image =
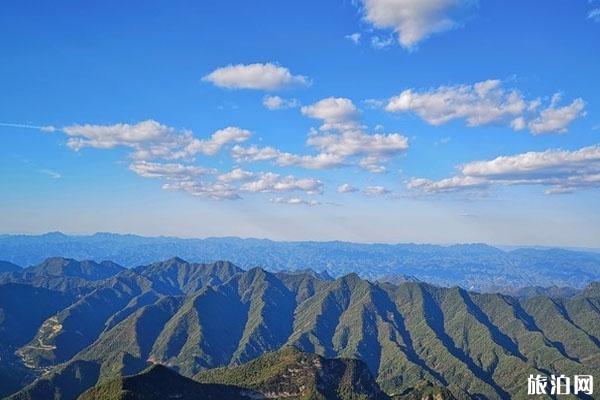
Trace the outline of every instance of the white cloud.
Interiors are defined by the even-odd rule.
[[[514,118],[521,115],[526,108],[526,104],[520,93],[515,90],[508,91],[501,88],[501,80],[489,80],[469,85],[443,86],[431,91],[423,92],[416,92],[409,88],[398,95],[391,98],[385,108],[388,112],[401,112],[412,111],[432,125],[440,125],[455,119],[466,119],[468,126],[477,126]]]
[[[539,134],[551,132],[566,132],[569,125],[577,118],[584,115],[585,102],[580,98],[575,99],[570,105],[559,107],[555,106],[560,100],[560,95],[557,94],[553,96],[551,103],[546,109],[541,110],[538,116],[528,124],[530,130],[535,134]]]
[[[510,122],[510,124],[511,128],[516,131],[520,131],[526,128],[527,127],[527,123],[524,117],[518,117],[514,119]]]
[[[218,180],[225,182],[244,181],[248,180],[255,176],[253,172],[246,171],[240,168],[235,168],[229,172],[222,174],[218,176]]]
[[[0,122],[0,127],[22,128],[27,129],[31,129],[38,130],[44,132],[48,132],[48,133],[57,131],[58,129],[53,126],[49,125],[42,126],[40,125],[22,124],[18,123]]]
[[[48,176],[53,179],[59,179],[63,176],[61,174],[55,171],[48,169],[38,169],[40,170],[36,170],[40,173]]]
[[[301,205],[315,206],[323,204],[321,202],[314,200],[308,200],[297,197],[292,197],[288,198],[282,197],[278,197],[276,198],[270,199],[271,202],[280,204]]]
[[[410,189],[416,189],[427,193],[450,192],[466,189],[483,188],[493,184],[508,185],[542,185],[548,187],[547,193],[564,193],[587,187],[600,187],[600,145],[595,145],[572,151],[551,149],[540,152],[530,152],[507,156],[501,156],[491,160],[470,162],[460,167],[460,174],[454,177],[436,181],[420,178],[412,178],[406,186]]]
[[[470,1],[460,0],[363,0],[365,13],[364,18],[378,28],[391,29],[397,33],[399,42],[404,48],[411,49],[418,43],[432,34],[442,32],[456,27],[460,24],[449,15],[454,11],[468,5]]]
[[[263,98],[263,104],[267,109],[272,110],[285,109],[294,108],[298,107],[299,103],[297,99],[285,99],[279,96],[274,96],[268,95]]]
[[[129,169],[142,177],[153,178],[161,178],[169,180],[188,180],[199,176],[216,173],[216,170],[195,166],[179,164],[180,163],[158,163],[143,161],[138,161],[129,165]]]
[[[122,123],[111,125],[93,125],[89,124],[81,125],[74,125],[63,127],[62,131],[71,137],[66,144],[75,151],[85,147],[92,147],[106,149],[118,146],[126,146],[135,148],[143,144],[150,143],[158,143],[169,141],[178,135],[175,129],[161,124],[153,120],[148,120],[133,124],[126,124]]]
[[[528,127],[533,134],[552,132],[565,132],[570,124],[578,117],[584,115],[584,101],[579,98],[574,100],[569,106],[557,107],[560,96],[554,95],[550,104],[547,108],[540,111],[541,99],[526,100],[521,92],[515,89],[503,89],[501,80],[488,80],[469,85],[441,86],[435,89],[425,91],[405,90],[398,95],[390,98],[384,109],[389,112],[412,112],[433,125],[440,125],[456,119],[464,119],[468,126],[472,127],[490,124],[507,124],[514,130],[522,130]]]
[[[360,131],[349,131],[339,134],[311,134],[306,143],[320,152],[315,155],[298,155],[280,151],[272,147],[259,147],[254,145],[246,147],[234,146],[230,152],[235,161],[242,162],[272,161],[279,166],[296,166],[309,169],[326,169],[350,165],[349,157],[364,155],[358,162],[359,166],[372,172],[384,172],[386,168],[379,164],[387,161],[391,157],[405,152],[408,147],[408,139],[404,136],[396,133],[368,135]]]
[[[350,99],[329,97],[309,106],[302,108],[303,115],[322,120],[321,131],[336,131],[332,133],[320,134],[312,131],[307,140],[307,144],[323,154],[334,155],[343,160],[355,156],[365,156],[357,162],[359,166],[371,172],[380,173],[386,170],[381,164],[391,157],[404,152],[408,149],[408,139],[399,133],[379,134],[368,134],[363,131],[363,127],[357,122],[358,110]]]
[[[373,36],[371,39],[371,46],[375,49],[380,50],[385,49],[391,46],[395,43],[393,37],[382,38],[378,36]]]
[[[383,107],[386,103],[386,101],[381,99],[377,99],[369,98],[371,99],[366,99],[362,102],[366,105],[366,107],[373,109],[377,109]]]
[[[248,139],[252,135],[249,131],[235,127],[229,127],[216,131],[207,139],[198,139],[194,137],[191,131],[181,130],[166,126],[154,120],[148,120],[133,124],[95,125],[74,125],[65,127],[60,130],[70,137],[66,143],[71,149],[78,150],[87,147],[106,149],[122,146],[133,149],[131,157],[138,160],[165,159],[169,160],[176,159],[189,158],[201,153],[207,155],[215,155],[222,147],[232,143],[240,143]]]
[[[371,172],[384,172],[386,168],[381,165],[390,158],[406,151],[408,147],[408,139],[399,133],[379,134],[368,134],[363,131],[364,127],[357,122],[358,110],[350,99],[330,97],[308,106],[304,106],[301,110],[304,115],[321,120],[320,132],[312,130],[307,139],[307,145],[316,150],[318,154],[310,155],[299,155],[281,151],[270,146],[260,147],[254,145],[246,147],[234,146],[231,151],[232,157],[238,162],[271,161],[280,166],[297,166],[309,169],[318,169],[331,168],[355,164]]]
[[[231,154],[236,162],[251,162],[268,161],[276,159],[283,154],[287,154],[269,146],[265,147],[259,147],[255,145],[244,147],[237,145],[231,149]]]
[[[324,185],[321,181],[313,178],[297,178],[291,175],[283,176],[270,172],[262,173],[256,180],[245,183],[239,187],[241,191],[250,192],[277,192],[302,191],[308,194],[322,194]]]
[[[369,156],[359,160],[358,165],[362,168],[372,173],[383,173],[387,170],[385,166],[381,165],[386,159],[381,157],[375,156]]]
[[[408,139],[404,136],[397,133],[381,134],[367,134],[361,131],[355,130],[345,131],[340,134],[326,134],[328,135],[310,134],[306,143],[323,153],[338,154],[346,157],[350,156],[363,154],[371,156],[388,156],[403,152],[408,149]]]
[[[307,77],[300,75],[293,75],[287,68],[271,63],[255,63],[253,64],[244,64],[230,65],[219,68],[202,78],[202,80],[210,82],[217,86],[232,89],[251,89],[274,90],[280,89],[291,86],[306,86],[310,85],[310,81]]]
[[[253,145],[248,147],[234,146],[231,151],[231,155],[236,162],[250,162],[271,161],[280,166],[297,166],[309,169],[323,169],[337,167],[343,165],[344,161],[343,157],[331,154],[303,155],[298,155],[284,152],[269,146],[265,147],[260,147]]]
[[[466,176],[458,176],[454,177],[435,181],[423,178],[413,178],[407,183],[407,188],[414,190],[419,190],[428,193],[452,192],[464,189],[469,189],[486,187],[488,184],[485,179],[477,178]]]
[[[380,196],[385,195],[391,193],[391,191],[382,186],[367,186],[363,191],[363,193],[369,196]]]
[[[238,193],[238,190],[226,183],[217,182],[215,183],[205,183],[198,181],[185,180],[183,181],[171,182],[165,183],[162,187],[166,190],[177,190],[184,191],[194,196],[216,200],[236,200],[241,198]]]
[[[346,183],[337,187],[336,191],[339,193],[351,193],[359,191],[357,190],[359,189],[355,187],[350,184]]]
[[[302,114],[312,118],[318,119],[322,121],[321,130],[330,130],[335,129],[340,130],[355,129],[358,125],[355,119],[358,115],[358,110],[350,99],[330,97],[321,100],[311,105],[302,107],[301,110]]]
[[[251,132],[247,130],[236,127],[226,127],[226,128],[218,130],[212,134],[208,140],[193,139],[186,147],[185,151],[190,155],[194,155],[200,153],[207,155],[214,155],[221,150],[222,147],[231,143],[240,143],[245,141],[251,137]]]
[[[361,33],[356,32],[345,36],[345,39],[349,40],[355,44],[356,45],[358,45],[360,43],[361,35],[362,37]]]

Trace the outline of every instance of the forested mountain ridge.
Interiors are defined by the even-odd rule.
[[[387,394],[405,393],[425,382],[444,387],[457,397],[482,396],[492,399],[522,396],[526,390],[526,377],[536,373],[592,374],[600,372],[600,298],[596,284],[570,298],[534,297],[522,299],[496,294],[478,294],[459,288],[443,288],[420,282],[394,284],[370,282],[353,273],[336,279],[321,279],[310,273],[272,273],[259,268],[244,271],[228,262],[194,264],[174,257],[169,260],[123,271],[103,281],[90,292],[63,299],[66,304],[48,311],[35,328],[26,330],[19,341],[8,342],[7,352],[15,350],[21,364],[31,367],[30,373],[48,372],[13,397],[17,399],[39,398],[50,391],[61,399],[74,399],[85,390],[108,379],[141,372],[152,362],[168,365],[184,376],[192,377],[208,369],[246,363],[266,353],[290,346],[329,358],[343,357],[362,360]],[[19,306],[0,303],[5,312],[18,312]],[[0,286],[0,295],[11,288],[11,284]],[[49,291],[65,295],[71,292]]]
[[[326,359],[314,354],[304,353],[292,348],[285,348],[276,352],[266,354],[248,363],[233,368],[208,370],[191,380],[160,364],[155,364],[146,370],[136,375],[110,379],[84,392],[78,399],[83,400],[131,400],[135,399],[156,400],[175,398],[182,400],[244,400],[277,399],[300,400],[304,399],[325,400],[386,400],[390,399],[379,387],[365,365],[358,360],[334,359]]]

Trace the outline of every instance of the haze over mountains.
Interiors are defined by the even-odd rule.
[[[520,299],[500,294],[480,294],[457,288],[441,288],[422,282],[386,283],[370,282],[353,273],[334,279],[308,272],[269,272],[260,268],[242,269],[227,261],[205,264],[188,262],[178,257],[125,270],[109,262],[99,263],[53,258],[33,268],[18,281],[0,284],[0,394],[16,399],[74,399],[95,386],[83,399],[113,389],[119,399],[125,386],[145,381],[146,374],[125,382],[119,377],[141,373],[154,363],[162,364],[201,384],[231,385],[265,394],[272,383],[287,384],[294,391],[321,374],[357,374],[365,377],[364,385],[337,387],[330,383],[315,389],[338,393],[367,393],[368,397],[339,397],[344,398],[378,398],[379,388],[389,397],[403,398],[430,388],[454,397],[500,399],[526,396],[528,374],[598,374],[600,370],[600,284],[594,283],[567,298],[542,296]],[[316,366],[288,382],[271,366],[297,363],[299,359]],[[361,363],[333,362],[337,367],[327,370],[328,362],[289,348],[327,357],[354,359]],[[197,384],[158,368],[159,373],[182,384],[182,391]],[[213,368],[244,365],[235,374]]]
[[[297,270],[311,269],[318,272],[326,271],[335,278],[354,272],[365,278],[373,280],[386,276],[402,275],[443,286],[459,286],[472,290],[492,291],[533,286],[542,287],[552,286],[581,288],[593,281],[600,280],[600,253],[555,249],[524,248],[507,251],[483,244],[469,244],[448,246],[407,244],[366,244],[343,242],[279,242],[261,239],[218,238],[188,239],[165,237],[148,237],[103,233],[87,236],[70,236],[59,233],[50,233],[43,235],[0,235],[0,254],[2,259],[23,266],[37,264],[50,257],[58,256],[99,262],[109,260],[126,267],[133,267],[176,256],[194,262],[210,262],[226,259],[244,269],[258,266],[270,271]]]

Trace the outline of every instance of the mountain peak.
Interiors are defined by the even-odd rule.
[[[99,280],[111,277],[124,270],[124,268],[114,262],[106,261],[99,263],[90,260],[78,261],[71,258],[57,257],[52,257],[35,266],[24,269],[23,272],[30,275],[42,276],[76,277],[91,280]]]
[[[238,385],[245,388],[254,390],[270,398],[323,398],[336,400],[360,398],[367,400],[382,400],[388,398],[381,390],[375,381],[368,368],[363,362],[355,359],[325,358],[316,354],[304,352],[292,346],[287,346],[277,351],[265,354],[245,364],[237,366],[204,371],[197,374],[194,379],[204,383],[227,385]]]
[[[175,256],[163,262],[166,264],[176,263],[179,264],[187,264],[189,263],[185,260],[177,256]]]

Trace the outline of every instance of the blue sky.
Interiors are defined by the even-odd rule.
[[[476,242],[600,247],[600,81],[600,2],[565,0],[546,2],[450,0],[398,0],[330,1],[194,2],[6,2],[0,15],[0,188],[0,230],[7,233],[33,233],[57,230],[73,233],[108,231],[154,235],[266,237],[276,239],[349,240],[367,242]]]

